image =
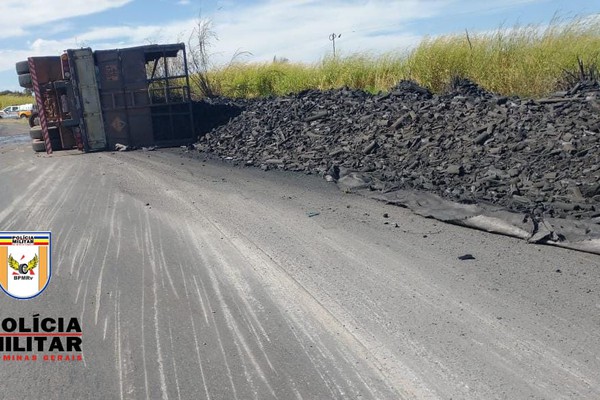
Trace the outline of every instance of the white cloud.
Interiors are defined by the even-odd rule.
[[[91,46],[95,50],[126,47],[154,43],[161,43],[186,41],[195,23],[194,19],[179,21],[166,25],[152,25],[129,27],[125,26],[113,27],[94,27],[75,36],[53,40],[38,38],[28,42],[28,48],[16,50],[0,50],[0,71],[13,70],[15,63],[28,57],[35,56],[60,55],[65,49]]]
[[[369,50],[376,51],[391,50],[397,48],[404,48],[418,39],[405,28],[408,22],[437,15],[452,1],[446,0],[431,0],[426,2],[413,0],[399,1],[350,1],[332,0],[325,2],[314,0],[295,0],[283,2],[274,0],[270,0],[241,10],[237,7],[215,16],[214,23],[219,39],[219,47],[229,54],[238,49],[251,52],[255,59],[264,60],[272,59],[274,55],[300,61],[313,61],[325,55],[332,48],[328,37],[332,33],[343,34],[336,44],[339,49],[346,53]],[[387,30],[385,39],[374,34],[380,30]]]
[[[500,4],[492,2],[449,0],[329,0],[325,2],[318,0],[263,0],[257,3],[242,4],[225,0],[220,2],[221,7],[211,16],[213,28],[219,38],[212,48],[217,62],[226,62],[238,50],[252,52],[247,61],[271,61],[274,56],[287,58],[293,61],[313,62],[331,53],[331,43],[328,38],[331,33],[343,34],[336,42],[337,49],[343,54],[358,52],[377,53],[396,50],[403,50],[417,43],[421,37],[411,30],[411,25],[422,20],[442,16],[446,18],[465,13],[485,13],[492,9],[514,7],[528,3],[547,0],[506,0]],[[0,71],[13,70],[15,62],[24,59],[28,56],[59,54],[65,49],[86,46],[98,49],[125,47],[152,43],[185,42],[196,25],[196,19],[192,16],[186,20],[168,21],[161,25],[113,26],[90,27],[75,36],[56,40],[37,38],[28,43],[29,49],[10,51],[0,51]],[[28,27],[74,16],[92,13],[126,4],[130,0],[96,0],[92,2],[82,2],[74,0],[62,1],[66,7],[50,6],[46,0],[33,0],[28,4],[39,9],[33,16],[26,15],[7,18],[22,1],[5,0],[0,5],[0,26],[9,27],[3,31],[22,32]]]
[[[331,52],[332,45],[328,38],[331,33],[342,34],[341,38],[336,41],[336,48],[345,54],[357,52],[381,52],[403,50],[414,45],[420,40],[420,36],[413,32],[411,25],[421,20],[467,13],[481,13],[499,10],[547,0],[507,0],[500,2],[489,1],[439,0],[398,0],[394,1],[374,0],[290,0],[286,1],[265,0],[260,3],[241,7],[235,2],[225,2],[224,10],[213,17],[215,29],[219,37],[218,50],[224,55],[231,55],[237,50],[251,51],[254,60],[270,60],[275,56],[288,58],[295,61],[314,61]]]
[[[4,38],[26,35],[28,27],[43,25],[79,16],[92,14],[113,8],[121,7],[133,0],[96,0],[92,1],[70,0],[53,1],[45,0],[4,0],[0,2],[0,24]]]

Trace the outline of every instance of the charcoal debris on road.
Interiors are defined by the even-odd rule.
[[[580,82],[571,89],[540,100],[501,96],[488,92],[467,79],[456,79],[445,93],[435,94],[411,81],[401,81],[387,93],[374,94],[347,88],[323,91],[309,90],[288,96],[246,100],[214,99],[210,101],[238,110],[230,119],[199,138],[194,148],[204,154],[244,166],[258,166],[265,171],[273,169],[294,171],[322,176],[327,182],[335,182],[344,192],[360,192],[376,199],[409,208],[418,214],[469,227],[526,239],[532,243],[550,244],[600,254],[600,115],[597,111],[600,103],[600,85],[596,82]],[[438,210],[430,209],[434,202]]]
[[[373,190],[388,190],[392,188],[407,188],[433,192],[445,198],[464,203],[484,202],[499,205],[513,211],[570,219],[587,219],[600,217],[600,116],[598,112],[600,88],[596,82],[578,85],[575,90],[557,93],[552,97],[539,100],[500,96],[486,91],[468,80],[457,80],[446,94],[434,94],[412,82],[402,81],[388,93],[375,95],[346,88],[325,91],[309,90],[285,97],[237,101],[221,99],[244,109],[241,113],[201,138],[196,149],[241,163],[322,175],[337,182],[354,172],[353,180],[364,179],[362,183],[353,182],[351,186],[367,186]]]

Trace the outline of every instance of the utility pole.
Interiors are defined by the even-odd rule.
[[[332,41],[333,51],[333,56],[335,59],[336,54],[335,41],[336,39],[341,37],[341,34],[337,34],[333,33],[329,35],[329,40]]]

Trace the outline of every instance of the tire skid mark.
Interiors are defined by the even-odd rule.
[[[231,385],[235,399],[238,399],[237,391],[235,385],[233,381],[233,374],[231,373],[231,369],[227,355],[225,351],[225,346],[223,346],[223,342],[217,321],[214,314],[210,313],[212,320],[212,325],[214,329],[217,336],[217,341],[219,344],[219,348],[221,352],[221,356],[223,357],[223,361],[227,370],[227,374],[229,375],[229,381]],[[212,310],[213,308],[210,303],[210,298],[207,291],[203,281],[200,279],[200,286],[202,286],[202,291],[207,300],[208,308]],[[246,368],[245,365],[242,363],[245,372]]]
[[[83,322],[86,308],[86,302],[88,290],[90,279],[92,272],[92,268],[87,268],[84,273],[85,275],[87,272],[87,278],[82,279],[85,281],[84,290],[83,295],[81,301],[81,311],[80,318]]]
[[[288,324],[297,328],[293,330],[295,336],[300,340],[297,333],[299,330],[311,345],[309,347],[318,351],[320,357],[316,357],[312,356],[313,364],[323,371],[327,371],[329,367],[325,364],[330,360],[336,360],[340,358],[347,363],[353,363],[338,351],[334,354],[325,343],[321,340],[320,333],[312,324],[306,324],[306,318],[296,313],[290,313],[288,316]],[[334,379],[328,374],[320,375],[335,398],[347,398],[350,394],[345,392],[344,388]],[[354,383],[355,379],[359,381],[363,384],[365,388],[369,388],[368,383],[364,380],[360,374],[352,374],[356,376],[348,376],[341,367],[338,372],[342,381],[355,393],[360,393],[360,389]],[[307,351],[306,347],[303,343],[303,348]]]
[[[103,341],[107,340],[106,339],[107,330],[108,326],[108,318],[106,315],[104,320],[103,337]]]
[[[206,238],[204,242],[211,254],[211,258],[216,259],[219,265],[227,269],[230,274],[236,276],[235,283],[236,288],[242,294],[233,299],[233,303],[239,311],[240,318],[243,320],[255,338],[255,342],[258,346],[266,362],[272,371],[277,375],[276,370],[273,366],[269,358],[262,341],[264,339],[270,342],[269,338],[265,331],[248,299],[252,299],[253,305],[262,310],[263,308],[259,301],[254,298],[250,288],[241,275],[230,266],[234,264],[232,261],[226,259],[226,252],[214,248]],[[259,326],[264,336],[259,335],[252,322],[253,319]],[[239,300],[243,303],[245,307],[240,307]],[[265,376],[264,372],[260,369],[259,373]],[[249,315],[251,319],[247,319]]]
[[[289,275],[281,265],[248,238],[238,232],[238,236],[227,233],[221,226],[214,221],[210,221],[223,237],[227,237],[248,262],[259,270],[270,275],[269,281],[276,281],[284,285],[286,289],[277,288],[281,291],[278,297],[290,299],[290,293],[295,293],[295,304],[304,305],[307,314],[317,318],[328,330],[338,332],[337,339],[344,339],[350,348],[357,349],[361,359],[366,359],[375,366],[375,370],[382,374],[381,380],[386,381],[383,376],[395,382],[393,388],[404,388],[410,391],[401,394],[406,397],[437,398],[426,387],[423,383],[418,380],[412,371],[404,369],[402,375],[397,372],[391,377],[382,366],[381,360],[373,354],[365,344],[351,332],[346,329],[341,321],[317,299],[312,296],[308,290],[295,279]],[[374,393],[370,393],[374,398],[379,397]],[[366,385],[366,389],[371,391],[370,385]]]
[[[84,260],[86,255],[89,250],[91,244],[91,240],[87,239],[87,236],[84,232],[80,237],[78,244],[75,248],[75,253],[72,257],[70,272],[71,276],[73,274],[76,264],[81,265],[82,260]],[[81,271],[81,268],[78,268],[76,274],[76,279],[79,280],[79,275]]]
[[[224,233],[223,230],[216,226],[213,221],[201,215],[200,218],[203,222],[197,221],[199,220],[194,221],[189,219],[182,221],[178,220],[179,225],[183,223],[187,225],[191,233],[190,237],[199,237],[196,243],[196,245],[198,248],[196,253],[201,257],[204,249],[203,244],[208,244],[210,247],[210,243],[220,242],[217,239],[215,242],[215,236],[226,237],[228,243],[231,239],[230,235]],[[204,264],[212,267],[209,270],[213,288],[213,290],[217,291],[221,294],[216,296],[220,299],[220,305],[227,307],[227,303],[223,304],[225,300],[221,292],[219,281],[220,279],[226,280],[229,284],[233,284],[236,291],[246,294],[241,290],[240,286],[243,286],[243,278],[241,283],[239,278],[240,274],[236,271],[232,272],[231,269],[236,270],[232,265],[228,265],[227,260],[219,260],[218,258],[215,266],[204,259]],[[174,201],[177,201],[183,205],[191,206],[182,202],[182,197],[183,193],[175,191],[173,192],[170,191],[164,194],[172,197]],[[240,364],[244,371],[249,383],[253,385],[254,393],[256,393],[256,388],[247,371],[246,363],[242,362]],[[234,336],[234,343],[238,349],[238,350],[242,355],[244,353],[242,348],[243,346],[242,342],[240,341],[240,337]],[[229,321],[225,321],[230,325],[234,322],[237,323],[233,317],[231,308],[225,310],[223,314],[227,316],[227,312],[229,312]],[[217,236],[211,231],[214,229],[210,229],[212,235],[205,231],[205,229],[201,228],[207,226],[207,222],[209,227],[216,229]],[[351,350],[355,345],[350,345],[345,351],[350,352],[355,358],[356,356],[355,352]],[[366,390],[370,392],[372,397],[378,398],[379,396],[375,395],[369,387],[366,387]],[[216,268],[219,270],[219,278],[211,271]],[[267,279],[262,281],[267,283],[267,287],[269,282],[277,282],[278,280]],[[225,252],[230,252],[232,247],[232,246],[228,246],[225,248]],[[221,271],[225,269],[227,273],[224,277],[221,272]],[[370,360],[371,354],[367,352],[367,357],[366,358]],[[369,368],[369,370],[374,371],[381,371],[378,369],[373,369]],[[191,211],[198,210],[194,207],[191,207]],[[200,232],[196,231],[193,227],[199,228]],[[262,370],[257,371],[260,377]],[[254,357],[254,354],[251,353],[247,355]],[[370,361],[365,364],[369,365],[373,361]],[[385,381],[385,379],[379,378],[380,381]],[[353,339],[349,341],[355,343],[353,342],[357,339]],[[389,385],[384,391],[390,389]],[[172,181],[172,177],[169,177],[168,180]],[[344,374],[340,374],[343,380]],[[200,237],[203,240],[200,244]],[[246,340],[245,336],[242,336],[243,339]],[[340,369],[340,367],[336,367],[336,370]],[[335,345],[333,346],[337,348],[339,346]],[[235,327],[231,326],[231,330]],[[252,358],[248,361],[252,362]],[[239,246],[233,246],[233,248],[237,247]],[[263,267],[260,265],[259,269]],[[287,293],[286,297],[290,295]],[[241,253],[245,256],[244,252]],[[254,262],[252,265],[256,265]],[[278,268],[282,268],[279,265]],[[343,355],[341,359],[344,359]],[[361,351],[358,352],[360,355]],[[256,249],[251,249],[254,251]],[[156,180],[156,177],[153,178]],[[358,374],[358,371],[355,372]],[[174,223],[176,222],[170,221]],[[201,284],[203,283],[201,280]],[[314,301],[314,297],[312,300]]]
[[[229,329],[233,334],[233,341],[240,355],[245,354],[248,359],[253,366],[259,377],[274,397],[276,397],[275,393],[267,378],[254,355],[231,313],[230,309],[221,291],[219,281],[213,271],[213,269],[222,270],[228,266],[223,262],[214,251],[210,251],[210,259],[206,256],[202,250],[206,250],[206,246],[210,248],[210,244],[203,234],[194,231],[192,225],[186,224],[191,237],[203,239],[201,244],[196,240],[194,243],[197,249],[197,254],[202,260],[202,264],[208,267],[206,270],[209,276],[211,287],[216,297],[222,312],[225,317],[225,321]],[[245,362],[241,363],[246,379],[251,386],[255,399],[258,395],[258,388],[252,376],[249,372]],[[221,345],[220,333],[217,333],[220,343]],[[214,263],[210,262],[213,258],[217,258]],[[213,309],[208,298],[209,308]],[[219,331],[215,320],[215,329]],[[223,357],[227,358],[223,350]]]
[[[215,332],[220,351],[222,357],[228,373],[228,378],[230,382],[235,400],[239,399],[234,381],[233,380],[233,376],[227,355],[223,344],[222,335],[215,318],[214,313],[210,313],[213,324],[214,332]],[[208,293],[204,284],[201,279],[200,284],[205,295],[207,304],[209,309],[213,310]],[[247,376],[246,366],[243,362],[241,364],[243,368],[246,375]]]
[[[223,344],[222,335],[214,316],[214,312],[210,312],[212,324],[207,320],[208,312],[204,314],[208,329],[212,326],[219,346],[220,353],[223,359],[223,363],[226,369],[229,382],[232,390],[233,398],[237,400],[239,399],[236,386],[233,380],[233,375],[227,355]],[[206,297],[207,310],[214,310],[210,302],[210,298],[207,290],[202,280],[200,280],[200,286],[202,287],[202,293],[198,290],[199,302],[202,306],[204,302],[202,294]],[[188,298],[188,303],[192,325],[194,338],[196,345],[199,364],[202,365],[197,338],[198,337],[193,318],[194,311]],[[211,266],[202,258],[202,252],[198,252],[198,256],[203,260],[202,264],[208,268]],[[184,232],[180,228],[179,232],[181,237],[191,237]],[[188,292],[185,278],[183,282],[186,293]],[[183,276],[185,274],[182,266],[180,262],[180,268]],[[208,389],[205,383],[205,388],[208,398]],[[194,275],[194,281],[197,283]],[[204,378],[204,373],[201,374]],[[186,250],[191,253],[189,249]]]
[[[193,275],[193,279],[197,296],[198,296],[199,302],[202,309],[204,318],[207,326],[210,326],[210,323],[208,319],[208,311],[205,305],[204,301],[200,292],[200,289],[195,275]]]
[[[168,400],[168,395],[165,372],[164,371],[164,358],[160,340],[159,327],[158,286],[156,258],[154,253],[156,249],[153,238],[152,229],[148,213],[145,214],[145,226],[147,251],[149,256],[149,263],[151,267],[152,275],[153,316],[153,326],[156,348],[156,360],[158,368],[160,383],[161,396],[163,400]]]
[[[232,260],[228,260],[227,255],[228,251],[224,249],[216,249],[211,243],[209,239],[210,234],[206,234],[201,232],[194,232],[192,227],[188,225],[191,234],[195,237],[202,237],[204,246],[210,253],[211,259],[215,259],[218,265],[223,267],[218,269],[226,269],[228,273],[228,280],[233,283],[235,289],[241,294],[233,299],[234,306],[239,310],[239,314],[255,338],[255,342],[259,348],[263,357],[270,369],[276,373],[276,369],[274,368],[263,344],[263,339],[270,343],[270,339],[254,310],[263,310],[264,308],[260,302],[255,298],[250,287],[240,272],[230,266],[235,264]],[[262,335],[259,334],[252,321],[258,326]],[[260,369],[259,373],[265,376],[264,372]],[[239,301],[243,303],[244,307],[240,307]],[[250,315],[250,319],[246,318]],[[198,250],[199,254],[202,251]]]
[[[172,362],[173,374],[175,381],[175,386],[177,394],[177,399],[181,400],[181,397],[179,380],[178,376],[179,376],[176,364],[175,357],[171,357]],[[168,329],[170,342],[170,346],[171,354],[175,354],[175,348],[173,338],[172,330],[171,326],[172,324],[170,316],[169,315],[167,316],[168,320],[168,325],[167,323]]]
[[[43,169],[29,184],[26,189],[22,191],[20,195],[13,199],[10,206],[0,211],[0,226],[7,227],[4,229],[9,229],[13,225],[10,223],[15,221],[18,214],[17,205],[20,210],[23,205],[31,205],[32,198],[36,198],[37,193],[43,193],[43,189],[39,185],[47,184],[48,176],[51,172],[50,169]],[[10,217],[8,221],[6,217]]]
[[[142,289],[141,294],[141,310],[140,314],[141,328],[142,335],[141,333],[142,362],[144,379],[145,396],[148,400],[150,394],[149,385],[147,363],[147,358],[145,340],[145,320],[146,316],[145,307],[146,298],[145,293],[146,292],[145,285],[145,275],[146,267],[141,268],[141,285]],[[146,252],[142,250],[141,254],[142,258],[142,265],[146,266]],[[143,243],[139,248],[144,248]],[[139,228],[143,231],[143,227]]]
[[[60,200],[54,203],[50,203],[52,207],[44,206],[44,201],[35,203],[35,211],[42,216],[45,212],[46,219],[48,226],[52,226],[56,218],[60,215],[60,211],[65,208],[65,206],[70,198],[76,197],[77,195],[82,196],[81,192],[77,191],[77,182],[81,176],[81,172],[69,178],[69,173],[66,169],[62,169],[62,174],[53,178],[57,180],[55,181],[61,182],[61,185],[54,185],[51,190],[46,192],[46,199],[58,197]],[[54,192],[57,192],[60,191],[60,196],[54,196]]]
[[[233,331],[233,328],[230,324],[230,318],[227,318],[228,311],[227,306],[218,287],[218,284],[209,269],[209,275],[212,282],[211,286],[215,293],[221,310],[226,318],[226,322],[230,331],[236,334],[232,336],[233,342],[236,348],[239,355],[243,355],[245,353],[242,348],[239,341],[239,336],[237,336],[237,332]],[[258,388],[252,376],[248,370],[246,363],[242,358],[240,363],[244,373],[246,380],[251,387],[254,399],[258,399]],[[225,353],[223,357],[226,357]],[[217,326],[215,322],[215,327]]]
[[[83,281],[79,280],[78,286],[74,303],[76,304],[78,303],[81,290],[81,289],[83,285]]]
[[[65,169],[56,169],[44,168],[45,173],[40,174],[44,176],[51,171],[53,176],[40,183],[30,195],[23,203],[16,198],[13,203],[18,202],[20,207],[26,206],[26,208],[32,217],[38,217],[50,226],[60,209],[67,200],[67,196],[72,195],[75,184],[75,179],[71,180],[66,179],[68,171]],[[60,185],[52,184],[57,181],[65,181],[64,185]],[[15,212],[13,216],[13,221],[19,217],[19,213]],[[54,198],[60,199],[55,202],[50,201]],[[55,194],[60,193],[60,195]]]
[[[117,238],[114,233],[114,229],[116,217],[116,207],[112,207],[112,213],[109,220],[109,239],[106,243],[104,254],[101,264],[100,270],[98,276],[96,291],[95,314],[94,321],[96,326],[98,323],[98,316],[100,308],[101,302],[102,284],[104,271],[106,266],[111,244],[115,242],[120,242],[120,238]]]
[[[201,378],[204,391],[206,395],[206,400],[210,400],[210,395],[204,370],[202,359],[200,352],[200,348],[198,340],[198,332],[194,320],[194,314],[185,278],[182,281],[184,289],[185,296],[187,300],[190,319],[195,347],[195,351],[196,355]],[[181,263],[179,263],[179,267],[181,271],[182,275],[185,275]],[[231,381],[231,374],[229,371],[229,378],[233,386],[233,381]],[[234,393],[235,395],[235,387],[233,387]],[[237,396],[234,397],[237,399]]]
[[[83,319],[88,299],[88,294],[89,286],[92,280],[93,276],[94,270],[91,266],[96,264],[99,257],[99,254],[102,250],[101,246],[93,248],[94,251],[90,254],[92,259],[84,263],[82,258],[80,265],[83,268],[79,268],[79,270],[83,271],[84,276],[82,277],[85,282],[85,289],[83,294],[82,303],[82,312],[81,317],[83,321]],[[97,244],[102,243],[98,239],[101,235],[101,227],[95,227],[92,231],[90,241]],[[100,299],[95,299],[96,303]],[[79,273],[77,277],[79,278]]]
[[[277,278],[264,279],[264,281],[276,281],[281,284],[285,282],[287,290],[283,297],[289,299],[290,293],[296,293],[294,304],[303,304],[309,307],[308,315],[318,316],[324,326],[330,326],[328,329],[332,331],[337,330],[345,333],[337,336],[342,336],[350,347],[357,347],[352,345],[358,343],[361,350],[359,353],[366,352],[361,358],[372,360],[374,356],[363,343],[355,337],[353,333],[348,331],[338,319],[316,299],[297,281],[288,275],[283,268],[271,257],[249,239],[240,234],[240,236],[228,233],[217,223],[213,221],[207,221],[218,230],[220,236],[227,238],[235,249],[247,260],[249,264],[254,266],[256,270],[268,271],[272,276],[274,272]],[[414,381],[408,386],[403,375],[396,375],[395,378],[402,381],[402,385],[394,387],[400,388],[407,387],[415,391]],[[379,366],[375,369],[381,373],[385,370],[381,365],[375,362]],[[424,392],[419,395],[423,395],[429,391],[421,384],[419,384]],[[436,398],[430,392],[422,398]],[[365,388],[371,392],[370,386],[365,383]],[[357,372],[358,379],[362,381],[362,377]],[[378,397],[375,393],[371,393],[374,398]],[[408,393],[403,394],[409,397],[413,397]],[[299,321],[299,327],[303,323]],[[279,275],[281,271],[284,275]],[[304,301],[299,301],[300,297]],[[340,367],[339,372],[342,373]]]
[[[303,339],[299,336],[294,327],[299,326],[297,322],[293,322],[288,318],[288,322],[291,332],[302,349],[307,357],[311,362],[323,383],[327,388],[331,394],[331,398],[336,398],[336,393],[328,376],[327,376],[321,372],[326,370],[326,366],[324,366],[324,361],[317,359],[305,344]],[[303,332],[304,337],[312,341],[312,339]]]
[[[159,268],[161,273],[161,277],[166,276],[170,287],[173,294],[179,300],[179,295],[176,289],[170,272],[170,268],[168,268],[169,263],[166,261],[165,255],[162,238],[159,237],[159,250],[158,254],[160,258]],[[164,287],[164,282],[163,285]]]
[[[117,294],[114,302],[115,312],[114,316],[115,322],[115,358],[119,381],[119,389],[120,399],[124,399],[123,386],[123,364],[121,348],[121,335],[120,312],[120,294]]]
[[[122,243],[121,238],[123,237],[122,232],[122,222],[121,218],[117,218],[115,212],[113,212],[113,217],[111,220],[111,234],[116,242],[115,254],[117,260],[121,253],[121,245]],[[124,197],[122,193],[116,192],[113,197],[113,202],[114,202],[112,206],[114,210],[121,209],[120,205],[124,204]]]

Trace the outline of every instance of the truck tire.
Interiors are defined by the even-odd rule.
[[[29,73],[30,72],[29,68],[29,64],[27,60],[23,61],[21,61],[16,63],[16,71],[18,75],[25,74]]]
[[[46,151],[45,142],[41,140],[35,139],[32,142],[32,147],[35,152],[44,152]]]
[[[29,118],[29,125],[31,128],[40,125],[38,113],[33,113],[32,114]]]
[[[19,84],[21,87],[26,88],[32,88],[33,86],[32,81],[31,74],[27,73],[18,76]]]
[[[41,126],[35,126],[30,129],[30,135],[31,139],[43,140],[43,135],[42,131]]]

